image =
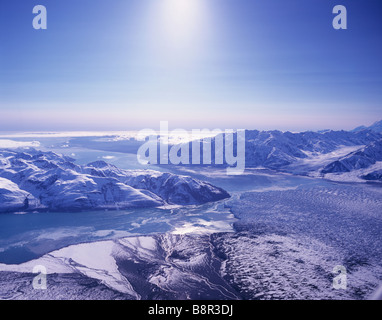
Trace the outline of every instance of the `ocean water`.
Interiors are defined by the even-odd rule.
[[[146,208],[116,211],[54,212],[15,214],[9,213],[0,215],[0,263],[17,264],[32,260],[52,251],[74,244],[121,238],[140,235],[149,235],[168,232],[176,234],[196,233],[231,232],[233,224],[236,220],[228,209],[221,203],[211,203],[199,206],[189,206],[185,207],[171,206],[164,208]]]

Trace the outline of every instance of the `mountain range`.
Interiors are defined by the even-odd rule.
[[[0,150],[0,212],[30,211],[35,210],[60,211],[66,210],[73,211],[104,209],[123,209],[135,207],[157,207],[169,204],[188,205],[200,204],[230,197],[228,193],[222,189],[202,181],[183,176],[147,170],[122,170],[103,161],[94,162],[84,166],[77,165],[72,158],[51,152],[43,152],[33,149],[23,151],[17,150]]]
[[[321,132],[314,132],[310,131],[298,133],[274,131],[245,130],[245,152],[246,168],[264,168],[284,172],[303,175],[309,175],[317,177],[326,177],[326,174],[340,174],[364,169],[358,173],[363,176],[368,175],[368,180],[374,179],[379,180],[380,174],[373,175],[373,169],[377,170],[382,169],[381,163],[382,159],[382,134],[368,128],[363,130],[351,131],[338,131],[328,130]],[[215,139],[211,139],[212,158],[214,158],[215,151]],[[236,139],[234,136],[234,149],[236,149]],[[365,179],[357,176],[357,178]]]
[[[324,154],[329,154],[345,147],[361,147],[382,139],[382,134],[367,130],[357,132],[339,131],[330,131],[323,133],[311,132],[293,133],[289,132],[271,131],[260,132],[256,130],[254,131],[246,131],[246,167],[263,167],[273,169],[281,169],[290,165],[299,160],[312,158]]]
[[[368,127],[364,126],[360,126],[352,130],[353,131],[355,132],[364,130],[366,129],[377,132],[382,133],[382,120],[376,122],[370,126]]]
[[[100,209],[122,209],[136,207],[158,207],[169,204],[186,205],[194,205],[228,198],[229,194],[224,190],[205,182],[186,176],[149,170],[124,170],[103,161],[97,161],[82,166],[75,163],[75,159],[52,152],[42,152],[30,147],[23,149],[0,149],[0,212],[40,210],[55,211],[68,210],[72,211]],[[360,128],[350,131],[335,131],[329,130],[318,132],[311,131],[298,133],[274,131],[245,130],[245,159],[247,168],[265,168],[281,172],[325,178],[342,181],[382,181],[382,133],[378,132],[382,122],[380,121],[367,128]],[[210,140],[213,160],[216,137]],[[234,150],[236,140],[234,137]]]

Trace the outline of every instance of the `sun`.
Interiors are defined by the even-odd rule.
[[[146,18],[142,22],[142,30],[146,30],[143,38],[149,49],[149,55],[152,57],[151,62],[157,65],[167,65],[166,70],[181,69],[180,66],[192,67],[192,63],[197,61],[209,45],[208,38],[211,32],[210,8],[207,0],[153,0],[148,7]]]
[[[201,0],[163,0],[162,15],[163,13],[163,26],[166,37],[171,41],[179,43],[190,41],[194,37],[200,32],[200,23],[203,15],[202,2]]]

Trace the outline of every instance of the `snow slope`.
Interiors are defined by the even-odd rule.
[[[342,181],[363,181],[367,180],[378,181],[382,181],[382,178],[380,174],[382,167],[382,140],[379,140],[348,154],[326,165],[321,171],[325,178]]]
[[[260,166],[273,169],[281,169],[301,159],[306,159],[310,157],[330,153],[344,147],[363,146],[373,142],[381,138],[380,134],[368,130],[360,132],[334,131],[328,131],[323,133],[309,132],[296,133],[275,131],[266,132],[252,131],[246,131],[246,165],[249,167],[258,167]]]
[[[376,122],[370,126],[369,127],[363,126],[358,127],[353,130],[355,132],[365,130],[370,130],[381,133],[382,131],[382,120]]]
[[[353,170],[367,168],[374,164],[378,161],[382,161],[382,140],[374,142],[367,146],[349,154],[332,163],[328,164],[322,171],[322,173],[349,172]]]
[[[334,131],[330,130],[322,132],[314,132],[310,131],[297,133],[276,131],[245,130],[245,155],[247,168],[256,168],[260,167],[277,170],[287,170],[289,166],[293,165],[302,160],[308,160],[326,156],[326,155],[338,153],[342,149],[349,149],[353,150],[365,146],[382,139],[382,134],[371,130],[365,130],[357,132],[339,131]],[[215,149],[217,137],[211,140],[212,158],[214,164]],[[236,137],[234,137],[234,149],[236,149]],[[203,143],[209,143],[208,141]]]
[[[229,197],[228,193],[221,189],[204,182],[187,177],[168,174],[163,174],[153,171],[137,171],[121,170],[102,161],[83,166],[75,165],[74,159],[51,152],[41,152],[33,149],[23,150],[0,150],[0,182],[1,212],[20,210],[30,210],[43,209],[52,211],[69,210],[73,211],[95,209],[120,209],[134,207],[157,207],[166,204],[178,204],[182,205],[197,204],[220,200]],[[144,181],[152,181],[145,185]]]
[[[348,172],[369,167],[382,160],[382,133],[369,129],[357,131],[339,131],[327,130],[320,132],[314,132],[310,131],[297,133],[276,131],[245,130],[245,162],[246,168],[265,168],[300,175],[309,175],[309,176],[330,178],[329,173]],[[378,180],[379,174],[367,171],[365,172],[359,172],[346,178],[347,181],[361,181],[365,181],[364,176],[369,174],[368,179]],[[209,142],[204,140],[204,143],[211,143],[213,164],[216,150],[218,136]],[[234,136],[234,149],[236,149],[236,139]]]
[[[14,211],[25,210],[29,206],[24,199],[29,199],[28,204],[30,200],[35,200],[29,193],[25,191],[20,189],[17,185],[8,179],[0,178],[0,212],[9,211]]]
[[[52,277],[73,278],[80,274],[87,279],[93,279],[97,281],[97,287],[101,284],[110,290],[124,294],[126,299],[134,299],[239,299],[234,291],[219,275],[216,271],[220,264],[219,259],[214,255],[208,236],[195,237],[166,234],[150,237],[136,237],[117,240],[75,245],[51,253],[39,259],[19,265],[0,265],[0,299],[7,297],[16,298],[14,292],[24,292],[18,299],[35,299],[42,295],[38,290],[31,290],[31,284],[23,284],[15,291],[13,283],[27,274],[32,272],[34,266],[43,265],[47,269],[49,287],[43,294],[43,299],[57,299],[57,295],[72,298],[70,292],[56,292],[57,286],[61,286],[60,281],[49,282]],[[73,284],[73,291],[82,285],[80,281]],[[15,280],[11,283],[6,281],[10,273]]]

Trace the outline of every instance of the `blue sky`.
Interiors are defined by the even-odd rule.
[[[0,13],[0,127],[4,131],[53,130],[127,130],[145,128],[157,129],[161,120],[169,121],[171,127],[190,128],[236,128],[298,130],[331,128],[336,129],[348,129],[382,119],[382,2],[377,0],[114,0],[1,0]],[[46,5],[48,13],[48,30],[37,30],[32,29],[32,8],[38,4]],[[348,9],[348,30],[334,30],[332,26],[332,8],[340,3]]]

